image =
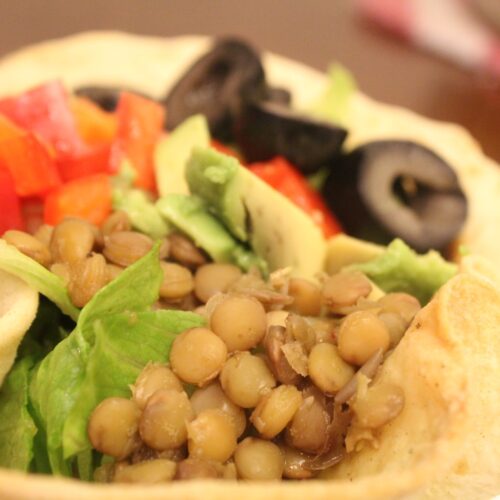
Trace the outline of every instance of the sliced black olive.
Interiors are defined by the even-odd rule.
[[[348,132],[343,128],[296,113],[285,107],[271,102],[260,102],[252,101],[246,105],[240,117],[236,130],[236,140],[246,159],[251,162],[256,161],[265,161],[277,155],[284,156],[304,173],[312,173],[331,161],[339,152]]]
[[[264,70],[257,52],[241,40],[231,38],[218,41],[212,49],[198,60],[194,64],[172,89],[164,101],[167,109],[167,129],[173,129],[188,117],[194,114],[201,113],[205,115],[208,121],[212,135],[221,140],[232,140],[234,118],[238,115],[243,100],[250,96],[258,99],[265,98],[266,90]]]
[[[464,223],[467,213],[467,202],[454,171],[445,161],[429,149],[413,142],[388,140],[369,143],[359,147],[336,163],[325,183],[323,193],[327,202],[348,234],[380,243],[387,243],[395,237],[400,237],[416,250],[423,252],[433,248],[441,251],[454,239]]]
[[[277,87],[269,87],[266,92],[265,99],[267,102],[271,102],[283,105],[288,107],[291,103],[292,97],[291,92],[286,89]]]
[[[104,110],[109,111],[114,111],[117,106],[119,98],[121,92],[127,91],[146,98],[153,100],[153,98],[141,92],[132,89],[128,89],[121,87],[111,87],[104,86],[90,85],[76,88],[74,92],[77,95],[90,99]]]

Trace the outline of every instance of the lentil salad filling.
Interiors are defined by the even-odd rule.
[[[370,385],[383,361],[397,345],[420,307],[418,299],[406,293],[385,293],[358,270],[319,275],[316,281],[291,276],[290,269],[275,270],[266,279],[256,267],[244,272],[234,264],[213,262],[187,235],[175,231],[157,243],[162,278],[153,310],[190,310],[203,317],[202,325],[180,331],[173,340],[166,363],[148,361],[130,388],[130,397],[106,397],[91,411],[86,430],[92,447],[104,457],[93,473],[95,482],[158,482],[201,478],[246,479],[310,479],[341,461],[346,454],[366,446],[377,446],[378,431],[404,408],[404,392],[396,385],[382,385],[370,391]],[[99,290],[152,250],[153,239],[133,229],[127,213],[115,210],[99,228],[82,219],[67,218],[54,227],[44,224],[33,235],[15,230],[6,232],[2,239],[64,279],[72,304],[83,308]]]

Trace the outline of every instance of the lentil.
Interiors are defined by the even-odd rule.
[[[261,341],[265,334],[266,330],[266,313],[261,303],[252,297],[234,295],[230,295],[215,307],[210,317],[210,327],[225,343],[229,352],[248,350],[254,347]]]
[[[363,364],[380,348],[384,353],[389,347],[391,338],[388,329],[383,321],[370,311],[357,311],[347,316],[341,324],[338,336],[338,350],[343,360],[358,366]]]
[[[284,470],[284,458],[278,446],[270,441],[249,437],[237,445],[234,457],[239,478],[250,480],[277,480],[281,478]]]
[[[314,346],[309,356],[308,365],[309,376],[313,382],[319,389],[328,394],[333,394],[340,390],[354,375],[354,369],[340,357],[337,347],[329,343],[321,343]]]
[[[88,435],[93,447],[104,454],[110,455],[119,460],[126,458],[140,445],[137,434],[140,411],[134,402],[127,399],[114,397],[106,399],[99,404],[94,410],[90,418],[88,428]]]
[[[324,303],[333,311],[339,307],[351,306],[357,302],[362,297],[367,297],[372,289],[372,285],[366,276],[359,272],[340,272],[329,277],[324,283],[322,293]]]
[[[176,463],[170,460],[162,459],[153,460],[126,466],[116,471],[114,478],[114,482],[129,483],[138,483],[153,484],[167,482],[173,479],[176,471],[177,465]]]
[[[196,272],[194,277],[195,283],[195,293],[199,300],[205,303],[214,295],[219,292],[225,292],[231,284],[237,280],[242,274],[241,270],[236,266],[229,264],[211,263],[199,267]]]
[[[288,307],[290,311],[307,316],[316,316],[320,314],[321,310],[321,290],[316,284],[307,280],[299,278],[291,278],[289,281],[289,285],[288,292],[294,299],[292,304]]]
[[[22,231],[14,230],[8,230],[3,234],[3,238],[7,243],[16,247],[21,252],[36,261],[44,267],[48,267],[51,262],[51,255],[48,246],[40,241],[40,240],[29,234]]]
[[[180,381],[174,373],[167,366],[156,363],[149,363],[141,372],[136,382],[132,387],[133,398],[140,409],[144,409],[149,398],[157,391],[162,389],[167,390],[174,390],[179,392],[183,392],[183,387]]]
[[[99,290],[108,283],[108,272],[104,257],[100,254],[92,254],[92,255],[74,263],[69,268],[69,274],[68,293],[74,305],[78,307],[82,307],[86,305]]]
[[[170,356],[170,360],[173,371],[179,378],[185,382],[202,386],[217,376],[223,367],[226,360],[227,352],[226,346],[222,340],[210,330],[202,327],[189,329],[178,336],[177,336],[172,345]]]
[[[63,262],[71,264],[85,258],[93,249],[95,238],[93,227],[86,221],[74,218],[66,218],[54,228],[50,243],[50,249],[54,262]]]
[[[137,232],[129,231],[117,231],[110,234],[104,238],[104,243],[103,254],[111,263],[126,267],[132,264],[145,255],[150,251],[153,245],[152,239],[145,235]]]
[[[232,456],[237,444],[237,440],[234,425],[232,420],[224,411],[217,409],[206,409],[201,412],[193,421],[188,424],[188,446],[190,457],[220,462],[224,462]]]
[[[252,408],[257,405],[262,395],[267,392],[276,385],[275,379],[263,359],[246,351],[236,353],[227,360],[222,370],[220,377],[220,382],[225,393],[233,403],[244,408]]]
[[[189,269],[176,263],[166,262],[161,262],[160,264],[163,272],[163,281],[160,288],[160,297],[171,300],[181,299],[190,293],[194,288],[194,279]]]
[[[174,389],[159,389],[148,400],[140,419],[139,428],[140,435],[143,441],[150,447],[156,450],[161,450],[174,449],[180,446],[186,441],[187,435],[187,431],[186,422],[190,421],[193,417],[193,412],[187,394]]]
[[[168,238],[170,249],[170,254],[173,259],[183,265],[190,268],[195,268],[207,263],[207,258],[201,249],[200,249],[188,238],[179,233],[173,233],[168,236]]]
[[[203,410],[213,408],[222,410],[230,417],[234,426],[237,437],[242,435],[246,427],[246,417],[244,411],[230,400],[223,391],[218,382],[214,382],[202,388],[196,390],[192,395],[190,400],[195,416],[198,416]]]

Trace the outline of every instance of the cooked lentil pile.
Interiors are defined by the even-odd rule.
[[[404,405],[403,391],[397,386],[377,384],[372,388],[369,383],[377,376],[378,369],[400,340],[420,307],[417,299],[404,293],[383,294],[360,272],[343,272],[330,276],[319,276],[316,282],[290,276],[288,270],[276,271],[265,281],[256,270],[245,273],[232,264],[214,263],[185,236],[176,232],[165,239],[160,252],[164,278],[156,307],[193,310],[207,318],[206,326],[189,329],[177,336],[173,343],[168,364],[150,363],[144,368],[131,389],[131,399],[116,397],[105,399],[94,409],[87,427],[93,448],[112,458],[96,470],[95,480],[106,482],[156,482],[202,478],[267,480],[276,479],[308,479],[339,462],[349,452],[375,443],[381,427],[399,414]],[[17,231],[7,231],[3,239],[65,279],[72,302],[82,308],[98,290],[153,248],[153,239],[133,230],[125,212],[114,212],[99,229],[80,219],[68,218],[55,227],[43,226],[33,235]]]

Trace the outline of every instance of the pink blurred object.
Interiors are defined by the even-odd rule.
[[[486,73],[500,79],[500,36],[473,13],[473,0],[357,0],[358,9],[361,14],[393,33],[404,38],[418,46],[443,56],[467,68]]]

